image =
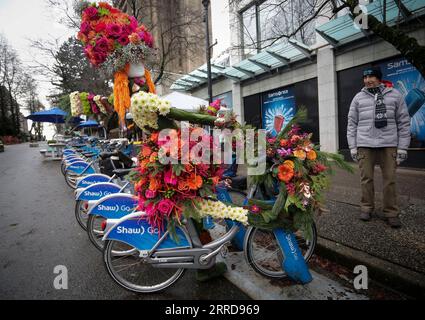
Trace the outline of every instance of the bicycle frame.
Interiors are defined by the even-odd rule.
[[[161,268],[210,269],[215,263],[215,259],[225,245],[232,240],[239,230],[239,224],[235,224],[226,234],[212,242],[205,245],[201,244],[194,225],[191,219],[184,221],[183,227],[176,229],[179,239],[179,243],[175,242],[171,237],[169,231],[165,231],[159,239],[155,232],[141,232],[135,236],[122,235],[118,231],[121,226],[121,232],[124,228],[145,229],[145,226],[149,226],[146,221],[139,219],[147,214],[143,212],[136,212],[117,220],[108,219],[103,240],[117,240],[128,244],[135,247],[140,252],[139,257],[154,267]]]

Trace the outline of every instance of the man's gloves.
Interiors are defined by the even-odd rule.
[[[358,157],[357,148],[353,148],[355,149],[350,149],[351,156],[354,161],[357,162],[358,162]]]
[[[396,159],[397,165],[399,165],[408,158],[408,155],[406,150],[401,149],[397,149],[397,155]]]

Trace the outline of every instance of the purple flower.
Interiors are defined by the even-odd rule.
[[[282,148],[280,149],[278,149],[277,152],[279,155],[279,156],[284,157],[290,156],[292,154],[292,150],[290,148],[286,149]]]

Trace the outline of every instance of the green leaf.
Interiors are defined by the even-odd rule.
[[[173,164],[172,167],[173,172],[176,176],[180,176],[183,171],[185,171],[185,166],[182,164]]]
[[[279,214],[285,208],[285,204],[287,197],[286,186],[283,182],[282,184],[281,182],[279,190],[279,194],[274,205],[272,210],[273,214],[273,215],[277,217]]]

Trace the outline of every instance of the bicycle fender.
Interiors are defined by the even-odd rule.
[[[111,183],[98,183],[89,186],[85,188],[81,188],[76,190],[76,200],[82,200],[87,201],[94,200],[98,200],[107,195],[118,193],[120,192],[122,187],[118,185]]]
[[[144,212],[136,212],[117,220],[112,220],[116,224],[109,228],[102,240],[114,240],[126,243],[140,250],[151,250],[161,237],[159,233],[158,229],[152,227],[145,219],[140,219],[147,214]],[[162,242],[157,249],[166,249],[187,248],[191,247],[185,235],[181,229],[177,227],[176,232],[178,242],[174,241],[169,234]]]
[[[302,284],[306,284],[312,281],[313,279],[304,258],[302,253],[299,247],[294,234],[285,232],[282,228],[278,229],[273,229],[274,234],[283,253],[285,257],[282,267],[291,279]]]
[[[123,193],[118,194],[112,194],[104,197],[95,202],[93,205],[89,205],[88,214],[101,216],[107,219],[118,219],[123,217],[135,211],[138,204],[138,200],[136,196]]]
[[[246,229],[242,224],[238,232],[232,240],[231,242],[233,247],[237,248],[239,251],[243,251],[244,245],[244,240],[246,233]],[[231,197],[230,196],[225,187],[219,187],[221,186],[217,187],[216,186],[216,190],[217,198],[219,201],[231,203],[232,201]],[[233,226],[236,222],[228,219],[225,220],[226,226],[226,231],[229,231]],[[247,202],[247,200],[244,201]]]
[[[91,166],[88,165],[90,164],[84,161],[77,161],[68,166],[67,165],[66,171],[70,171],[78,175],[82,174],[83,172],[86,174],[94,174],[95,172],[94,168]]]
[[[111,181],[111,177],[108,176],[103,174],[92,174],[88,175],[78,179],[77,182],[77,189],[80,188],[85,188],[96,183],[102,183],[109,182]]]

